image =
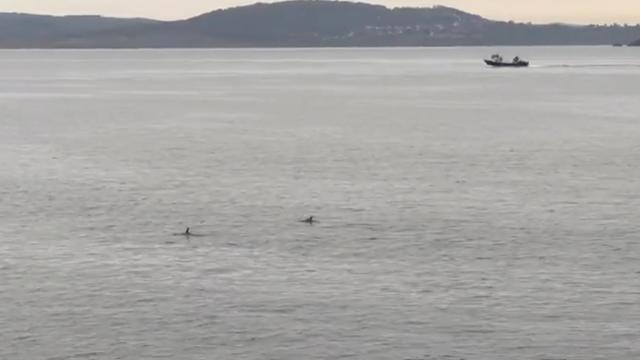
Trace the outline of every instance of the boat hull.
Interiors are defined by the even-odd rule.
[[[529,62],[525,61],[513,62],[512,63],[498,62],[490,60],[484,60],[487,65],[494,67],[527,67],[529,66]]]

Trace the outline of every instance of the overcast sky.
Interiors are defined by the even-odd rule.
[[[493,19],[541,22],[600,23],[640,23],[640,0],[531,0],[525,1],[507,0],[371,0],[369,2],[392,6],[429,6],[440,4],[454,7]],[[22,12],[52,14],[97,14],[128,17],[148,17],[160,19],[176,19],[185,18],[220,8],[253,3],[258,0],[59,0],[0,0],[0,12]]]

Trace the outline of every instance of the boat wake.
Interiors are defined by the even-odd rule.
[[[550,65],[535,65],[530,67],[537,68],[640,68],[640,64],[554,64]]]

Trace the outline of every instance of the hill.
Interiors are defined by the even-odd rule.
[[[10,13],[0,13],[0,47],[4,48],[23,47],[48,47],[53,44],[62,43],[67,39],[82,35],[89,37],[93,34],[132,26],[153,24],[157,21],[145,19],[124,19],[95,16],[56,16]]]
[[[219,47],[296,47],[359,46],[453,46],[476,45],[594,45],[620,43],[628,43],[640,37],[640,26],[574,26],[557,24],[541,25],[494,21],[455,9],[441,6],[426,8],[388,8],[381,6],[343,1],[296,0],[277,3],[258,4],[215,11],[182,21],[163,22],[140,19],[125,20],[94,17],[39,17],[30,20],[23,15],[21,19],[9,21],[0,16],[0,47],[69,47],[84,48],[101,47],[108,48]]]

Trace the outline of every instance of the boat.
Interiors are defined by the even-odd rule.
[[[521,59],[519,57],[515,57],[512,62],[504,62],[503,57],[497,54],[493,54],[490,60],[484,59],[485,63],[490,66],[497,67],[529,67],[529,62]]]

